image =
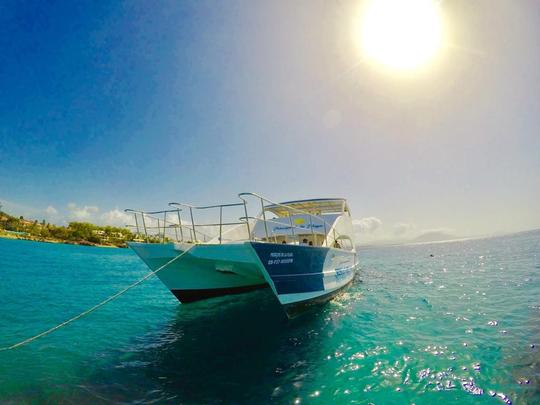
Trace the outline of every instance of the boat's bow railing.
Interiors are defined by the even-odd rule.
[[[190,230],[194,236],[198,232],[197,228],[204,227],[219,227],[218,242],[221,244],[223,240],[224,227],[241,225],[245,224],[247,228],[247,235],[250,234],[249,222],[240,221],[223,221],[223,214],[224,208],[239,207],[243,206],[244,210],[247,216],[247,210],[246,203],[236,203],[220,204],[205,206],[195,206],[187,203],[171,202],[168,206],[188,208],[189,212],[191,225],[190,226]],[[194,219],[194,211],[201,210],[211,210],[214,209],[219,209],[219,223],[196,223]]]
[[[338,240],[339,236],[340,236],[333,225],[327,222],[326,218],[320,215],[316,215],[307,211],[285,204],[276,202],[269,199],[256,193],[250,192],[244,192],[237,195],[243,202],[246,213],[245,217],[239,218],[247,223],[248,223],[250,219],[254,219],[257,221],[263,221],[266,239],[268,242],[276,235],[270,235],[268,229],[267,223],[277,223],[281,225],[283,223],[267,219],[266,212],[270,206],[278,206],[284,208],[288,213],[291,232],[292,236],[295,237],[295,229],[299,229],[305,232],[305,228],[297,226],[293,223],[293,215],[300,214],[307,216],[310,222],[310,229],[313,237],[315,237],[314,226],[313,227],[314,220],[322,222],[324,229],[324,240],[323,245],[328,246],[328,229],[332,233],[334,241]],[[252,197],[258,199],[261,209],[261,214],[257,217],[250,217],[247,213],[247,197]]]
[[[193,241],[198,240],[197,234],[193,233],[191,227],[183,224],[180,213],[181,209],[177,208],[176,209],[153,211],[146,211],[130,209],[125,209],[124,212],[133,215],[135,224],[129,224],[125,226],[136,230],[136,235],[143,237],[147,241],[151,240],[164,242],[169,239],[179,241]],[[200,232],[197,233],[201,236],[203,241],[211,237]],[[177,222],[169,220],[171,216],[179,221]],[[160,213],[164,216],[159,217]],[[166,235],[169,230],[169,236]],[[185,236],[189,236],[188,240]]]

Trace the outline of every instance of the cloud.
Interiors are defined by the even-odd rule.
[[[440,228],[436,228],[424,229],[420,230],[418,234],[420,236],[427,234],[451,234],[455,232],[455,230],[451,228],[445,227],[438,227]]]
[[[51,205],[50,205],[43,211],[49,216],[56,216],[58,213],[57,209],[55,208]]]
[[[338,127],[341,123],[342,119],[341,112],[337,110],[329,110],[324,114],[323,119],[324,126],[328,129],[332,129]]]
[[[379,218],[375,217],[367,217],[357,220],[353,220],[353,225],[357,227],[363,232],[372,233],[376,231],[382,224],[382,222]]]
[[[450,233],[454,232],[454,229],[446,227],[437,227],[439,228],[422,229],[420,232],[420,234],[429,233]]]
[[[394,234],[397,236],[402,236],[410,232],[415,228],[413,224],[405,223],[400,222],[402,223],[396,223],[394,226]]]
[[[116,208],[107,212],[106,212],[101,215],[101,220],[104,224],[123,227],[125,225],[134,223],[133,215],[129,215],[122,211]]]
[[[90,220],[93,216],[99,212],[99,208],[96,206],[89,206],[85,205],[84,207],[80,207],[74,203],[69,203],[67,207],[69,211],[69,218],[79,221],[85,221]]]
[[[420,241],[424,242],[429,241],[433,241],[448,240],[458,238],[453,234],[454,230],[453,229],[444,227],[428,229],[421,230],[419,234],[415,239],[416,241]]]

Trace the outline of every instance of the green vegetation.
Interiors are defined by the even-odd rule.
[[[29,220],[25,219],[21,216],[17,218],[1,211],[0,212],[0,237],[35,240],[39,241],[68,243],[75,244],[126,247],[128,241],[135,240],[137,236],[128,229],[109,226],[98,226],[90,223],[80,222],[70,222],[68,226],[58,226],[48,223],[43,219],[40,223],[36,220]]]

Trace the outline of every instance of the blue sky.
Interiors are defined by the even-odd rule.
[[[363,58],[353,34],[361,1],[327,2],[179,2],[175,1],[83,2],[2,2],[0,9],[0,199],[7,211],[61,223],[74,219],[121,223],[120,210],[127,207],[156,209],[175,199],[199,204],[233,200],[239,191],[256,191],[277,200],[327,196],[348,197],[364,241],[411,237],[435,228],[460,236],[516,231],[540,227],[540,9],[535,1],[514,2],[453,0],[440,2],[448,38],[434,63],[410,76],[389,72]]]

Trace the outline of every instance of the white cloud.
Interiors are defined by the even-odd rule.
[[[454,232],[454,229],[447,227],[437,227],[439,228],[435,228],[423,229],[419,232],[421,233],[434,232],[447,232],[449,233]]]
[[[332,129],[338,127],[341,123],[342,119],[341,112],[337,110],[329,110],[324,114],[323,118],[324,126],[328,129]]]
[[[80,207],[74,203],[69,203],[67,207],[69,211],[69,217],[74,220],[81,221],[87,221],[92,219],[94,215],[99,212],[99,208],[96,206],[86,206]]]
[[[50,205],[43,211],[49,216],[56,216],[58,213],[57,209],[55,208],[51,205]]]
[[[452,234],[456,231],[454,229],[446,227],[441,227],[437,228],[425,229],[420,230],[418,235],[421,236],[428,234]]]
[[[402,236],[408,233],[409,233],[415,228],[413,224],[406,223],[400,222],[402,223],[396,223],[394,226],[394,234],[397,236]]]
[[[128,224],[132,224],[134,222],[133,215],[129,215],[122,211],[116,208],[107,212],[106,212],[101,215],[101,220],[104,224],[109,225],[122,227]]]
[[[379,218],[375,217],[367,217],[357,220],[353,220],[353,225],[359,228],[361,232],[373,233],[374,232],[382,225],[382,221]]]

